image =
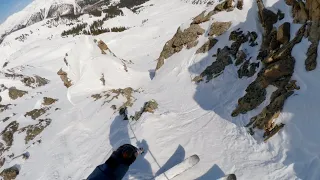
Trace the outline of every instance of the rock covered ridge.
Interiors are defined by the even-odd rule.
[[[273,25],[284,18],[285,14],[279,11],[276,13],[265,7],[262,0],[256,0],[258,10],[257,15],[264,30],[262,34],[262,41],[260,45],[256,40],[260,35],[253,31],[245,32],[239,29],[230,32],[231,22],[217,22],[213,21],[207,30],[201,29],[206,25],[199,25],[211,21],[214,15],[222,11],[231,11],[235,8],[242,9],[243,1],[237,1],[227,0],[217,5],[212,11],[202,13],[195,17],[189,27],[183,31],[179,27],[173,38],[166,43],[158,59],[156,70],[159,70],[172,55],[180,52],[183,48],[190,49],[194,47],[200,47],[194,54],[206,53],[219,43],[217,37],[229,32],[229,39],[232,43],[231,46],[226,46],[222,48],[218,48],[217,53],[213,56],[215,61],[209,66],[198,76],[193,79],[197,84],[203,81],[208,82],[221,75],[226,67],[233,64],[238,67],[238,74],[239,78],[256,76],[256,79],[247,87],[245,95],[238,100],[238,104],[230,116],[235,117],[255,109],[266,100],[267,93],[266,88],[272,86],[277,88],[271,95],[270,102],[259,114],[251,118],[246,126],[250,134],[253,135],[257,129],[263,129],[264,133],[263,137],[265,141],[274,135],[285,126],[282,122],[277,124],[276,120],[282,110],[287,98],[293,95],[295,91],[300,89],[296,80],[292,78],[296,60],[291,54],[292,50],[295,45],[300,43],[303,37],[308,38],[311,44],[308,50],[307,57],[305,61],[305,70],[310,71],[315,69],[317,65],[317,49],[319,44],[320,28],[319,20],[320,18],[320,1],[314,0],[306,0],[306,2],[291,0],[286,0],[286,4],[292,7],[292,14],[293,22],[285,22],[277,28]],[[243,48],[245,44],[253,47],[259,45],[260,49],[257,57],[249,57]],[[295,37],[290,37],[291,23],[297,23],[302,24],[301,28],[297,31]],[[203,35],[208,36],[208,41],[201,46],[198,46],[198,38]],[[206,30],[209,34],[205,34]]]

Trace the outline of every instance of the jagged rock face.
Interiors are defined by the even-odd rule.
[[[232,23],[230,22],[214,22],[211,26],[209,32],[209,36],[211,36],[216,35],[214,36],[219,36],[226,32],[230,27]]]
[[[302,23],[302,24],[306,22],[308,19],[308,15],[305,8],[305,4],[301,1],[297,2],[296,0],[293,4],[292,12],[295,24],[296,23]]]
[[[192,24],[191,26],[183,31],[179,28],[173,38],[166,43],[158,59],[156,70],[160,69],[163,65],[164,64],[164,60],[170,57],[175,53],[180,52],[183,48],[186,45],[188,49],[192,48],[198,44],[198,40],[197,40],[199,36],[200,35],[204,34],[205,30],[201,28],[198,24]]]
[[[26,26],[29,26],[38,22],[42,21],[44,18],[43,12],[37,12],[33,14],[30,18],[26,24]]]
[[[317,64],[317,60],[318,52],[319,41],[315,41],[317,42],[313,42],[308,49],[307,54],[307,58],[305,62],[305,66],[307,71],[311,71],[315,69],[316,69]]]
[[[53,4],[49,9],[48,13],[46,18],[50,18],[66,15],[74,15],[74,6],[71,4]]]
[[[219,12],[222,11],[228,11],[233,10],[232,1],[233,0],[225,0],[225,1],[217,5],[214,10]]]
[[[14,140],[13,137],[14,133],[18,130],[19,126],[19,125],[20,124],[15,121],[11,122],[9,125],[8,124],[5,128],[1,133],[2,139],[6,144],[8,147],[12,146]]]
[[[209,51],[213,46],[214,48],[214,46],[218,41],[218,40],[212,37],[209,37],[209,40],[195,52],[198,54],[199,53],[205,53]]]
[[[206,22],[210,20],[211,16],[215,14],[215,11],[210,11],[210,12],[206,14],[206,13],[204,10],[203,12],[194,18],[192,24],[200,24],[204,22]]]
[[[217,59],[200,74],[201,75],[196,77],[192,80],[198,82],[202,81],[205,76],[206,78],[207,82],[214,78],[218,76],[222,73],[226,66],[227,66],[233,63],[230,54],[230,48],[226,46],[224,48],[218,51],[217,55]]]
[[[278,29],[277,36],[277,41],[281,42],[283,44],[287,43],[288,41],[289,43],[290,37],[290,24],[289,22],[285,22],[285,23],[281,25]]]

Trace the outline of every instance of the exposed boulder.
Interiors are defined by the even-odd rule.
[[[32,140],[36,137],[47,127],[51,124],[52,120],[50,119],[40,119],[38,123],[34,125],[30,125],[22,128],[18,131],[21,133],[22,132],[26,132],[25,140],[25,144]]]
[[[16,178],[19,174],[19,169],[16,167],[14,166],[7,169],[4,169],[0,174],[1,177],[3,177],[3,180],[12,180],[16,179]]]
[[[139,120],[143,113],[147,112],[151,113],[155,113],[153,112],[158,108],[158,104],[155,100],[151,100],[147,102],[146,102],[143,107],[142,107],[140,111],[136,112],[134,116],[131,116],[131,119],[134,120]]]
[[[226,32],[231,26],[232,23],[230,22],[214,22],[211,26],[209,32],[209,34],[207,35],[211,36],[216,35],[214,36],[219,36]]]
[[[23,83],[27,86],[33,88],[40,87],[45,85],[49,83],[50,81],[46,79],[36,75],[33,77],[25,77],[20,81]]]
[[[181,30],[178,30],[178,35],[177,33],[173,40],[173,46],[176,47],[180,47],[189,43],[192,42],[196,41],[198,38],[198,36],[204,34],[205,30],[200,27],[199,25],[193,24],[190,27],[182,32]]]
[[[5,142],[8,147],[12,146],[14,140],[13,137],[14,133],[18,130],[19,126],[19,123],[16,121],[14,121],[12,122],[5,127],[5,128],[0,134],[2,136],[2,140]]]
[[[194,18],[192,24],[200,24],[204,22],[206,22],[210,20],[211,16],[215,14],[215,11],[211,11],[206,14],[206,11],[203,11],[203,12]]]
[[[244,96],[238,100],[238,104],[237,108],[233,111],[231,115],[234,117],[239,115],[240,114],[244,114],[254,109],[260,105],[266,98],[266,91],[264,83],[262,83],[261,76],[261,74],[258,78],[247,87],[245,96]]]
[[[39,109],[33,109],[33,110],[28,112],[24,115],[25,117],[29,116],[34,120],[41,116],[41,115],[45,114],[48,109],[46,108],[41,108]]]
[[[238,76],[239,78],[246,77],[251,77],[256,73],[256,69],[259,67],[259,63],[251,63],[251,65],[249,60],[247,60],[247,61],[243,63],[243,65],[239,68],[238,72]]]
[[[10,87],[8,93],[9,93],[9,97],[14,100],[15,100],[23,96],[29,92],[21,90],[20,90],[14,87]]]
[[[212,37],[209,37],[209,40],[195,52],[198,54],[199,53],[205,53],[209,51],[210,49],[214,47],[214,46],[218,41],[218,40]]]
[[[203,80],[204,77],[206,77],[207,82],[214,78],[218,76],[222,73],[226,66],[227,66],[233,63],[232,60],[230,53],[230,48],[226,46],[223,49],[218,51],[216,61],[215,61],[209,66],[198,76],[193,79],[193,81],[199,82]]]
[[[282,42],[280,43],[284,44],[290,41],[290,23],[288,22],[283,23],[281,26],[279,26],[277,33],[277,41]]]
[[[185,45],[189,48],[196,46],[198,44],[198,40],[197,40],[199,36],[200,35],[204,34],[205,30],[201,28],[198,24],[192,24],[191,26],[183,31],[179,28],[173,38],[166,43],[158,59],[156,70],[160,69],[164,63],[164,60],[170,57],[174,54],[181,51]]]
[[[60,76],[60,77],[62,81],[63,81],[65,86],[68,88],[72,86],[72,84],[71,79],[70,81],[67,75],[69,75],[61,69],[56,73]]]
[[[6,105],[0,104],[0,113],[11,108],[9,107],[13,105],[12,104],[8,104]]]
[[[244,9],[243,8],[243,0],[238,0],[237,5],[236,7],[240,10]]]
[[[221,11],[232,11],[233,9],[232,0],[226,0],[216,6],[214,9],[214,11],[220,12]]]
[[[108,46],[101,40],[99,41],[98,42],[98,46],[100,49],[102,54],[106,54],[105,50],[106,51],[109,50]]]
[[[48,106],[56,102],[57,100],[58,102],[58,99],[54,99],[49,97],[44,97],[43,99],[43,103],[42,104],[46,106]]]

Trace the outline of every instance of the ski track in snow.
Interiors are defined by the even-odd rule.
[[[145,148],[146,153],[137,159],[124,179],[151,179],[193,154],[198,154],[201,160],[196,166],[173,179],[190,180],[194,179],[205,180],[219,179],[227,174],[235,173],[240,180],[254,179],[261,180],[305,179],[310,180],[320,180],[320,148],[318,127],[320,123],[317,119],[320,115],[317,109],[320,99],[317,95],[320,88],[318,81],[320,74],[319,68],[307,73],[304,68],[304,61],[309,43],[306,39],[294,47],[292,55],[296,58],[295,72],[293,78],[297,80],[301,89],[286,101],[283,111],[277,121],[286,123],[286,127],[266,143],[261,139],[252,137],[243,126],[248,122],[249,118],[259,113],[268,103],[274,88],[268,87],[267,100],[254,110],[235,118],[230,116],[239,98],[243,96],[246,88],[256,77],[238,79],[234,66],[228,66],[222,75],[207,83],[194,84],[190,80],[212,62],[211,56],[220,48],[230,44],[228,37],[230,32],[240,27],[244,30],[262,31],[256,16],[257,8],[254,0],[244,0],[245,8],[241,11],[236,9],[231,12],[222,12],[214,15],[213,21],[233,21],[232,27],[227,33],[219,37],[219,43],[206,54],[195,54],[196,50],[208,39],[204,36],[200,37],[198,46],[189,50],[184,49],[166,60],[164,66],[156,72],[156,76],[151,80],[148,73],[156,67],[156,61],[164,45],[174,34],[179,26],[184,26],[205,9],[205,5],[193,5],[176,0],[151,0],[143,11],[134,15],[127,9],[124,16],[108,20],[104,26],[108,27],[130,25],[131,29],[120,33],[106,33],[96,37],[84,36],[61,38],[60,33],[67,28],[63,24],[55,29],[49,29],[42,26],[43,21],[9,35],[0,46],[0,64],[9,62],[8,66],[1,70],[25,66],[19,73],[31,76],[35,74],[50,80],[48,85],[34,89],[26,87],[18,80],[1,79],[1,83],[28,91],[28,95],[16,100],[3,99],[4,103],[18,104],[10,110],[1,113],[0,120],[14,113],[18,114],[6,122],[1,122],[0,132],[13,120],[17,120],[22,126],[36,123],[28,117],[24,117],[25,112],[41,107],[42,97],[51,97],[59,99],[48,112],[52,123],[34,140],[43,139],[41,144],[24,144],[25,133],[16,133],[11,151],[15,156],[27,151],[32,155],[28,160],[16,159],[7,162],[0,170],[16,165],[21,165],[21,170],[17,180],[74,180],[85,179],[96,166],[104,162],[114,149],[125,143],[131,143]],[[131,115],[143,106],[144,102],[154,99],[158,102],[159,107],[154,114],[145,113],[138,122],[124,121],[109,107],[112,105],[121,106],[124,100],[120,98],[103,105],[103,99],[94,101],[90,96],[101,91],[126,87],[143,88],[142,92],[133,94],[136,100],[128,110]],[[61,68],[68,72],[68,76],[74,85],[67,90],[56,73]],[[93,39],[102,39],[116,56],[101,54]],[[288,14],[291,10],[284,3],[273,0],[266,0],[265,5],[272,8],[277,7]],[[14,40],[18,35],[39,28],[38,35],[31,35],[24,43]],[[134,64],[128,64],[128,72],[124,71],[122,61],[118,58],[132,60]],[[101,86],[100,77],[103,72],[106,82],[106,87]],[[68,67],[64,64],[63,59],[67,53]],[[256,49],[252,48],[249,53],[255,56]],[[300,27],[292,27],[292,34]],[[208,27],[209,21],[200,26]],[[52,34],[55,36],[50,40],[46,39]],[[133,134],[128,123],[132,123]],[[144,19],[148,19],[147,23],[141,24]],[[285,21],[293,20],[286,16]],[[0,92],[3,98],[6,92]],[[62,109],[55,112],[55,108]],[[261,37],[257,40],[261,43]]]

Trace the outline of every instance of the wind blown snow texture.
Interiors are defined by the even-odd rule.
[[[35,124],[32,120],[24,116],[25,112],[39,107],[44,96],[60,99],[50,111],[48,117],[52,119],[52,124],[41,133],[42,144],[24,144],[24,133],[15,134],[11,152],[17,155],[27,151],[31,154],[29,160],[16,159],[6,163],[0,170],[16,165],[22,167],[17,180],[53,180],[60,179],[77,180],[86,178],[96,166],[105,161],[113,149],[124,143],[130,143],[146,148],[146,153],[133,164],[125,179],[148,179],[163,172],[193,154],[198,154],[201,160],[196,166],[175,179],[188,180],[194,179],[205,180],[218,179],[226,174],[235,173],[239,179],[272,179],[276,180],[291,179],[306,179],[315,180],[320,179],[320,145],[319,140],[320,112],[316,109],[320,103],[318,78],[320,74],[319,68],[311,72],[306,72],[303,65],[309,41],[305,39],[295,47],[292,54],[296,59],[294,78],[298,80],[301,90],[294,96],[288,99],[278,120],[285,123],[286,127],[266,143],[249,135],[244,126],[252,116],[258,114],[268,101],[247,114],[234,118],[230,116],[239,98],[243,96],[246,87],[253,81],[255,77],[238,80],[236,68],[228,66],[222,75],[208,83],[195,84],[191,82],[192,78],[200,73],[210,63],[210,58],[217,48],[231,44],[228,40],[229,32],[219,37],[219,42],[208,54],[195,55],[196,49],[207,41],[205,37],[200,37],[198,46],[189,50],[185,49],[169,58],[151,81],[150,74],[156,66],[156,60],[165,44],[174,34],[180,25],[190,23],[191,19],[207,8],[205,5],[195,5],[178,0],[153,0],[146,3],[143,11],[136,15],[128,10],[124,10],[125,15],[108,20],[104,26],[108,27],[119,26],[130,26],[130,29],[121,33],[106,33],[97,37],[81,36],[61,38],[60,33],[68,27],[63,25],[50,29],[38,23],[9,35],[0,46],[0,64],[9,62],[7,69],[25,66],[21,73],[28,75],[37,74],[51,81],[48,85],[35,89],[27,88],[18,80],[1,79],[1,83],[28,91],[28,95],[16,100],[3,98],[2,103],[18,104],[10,110],[0,114],[0,120],[14,112],[18,114],[14,118],[22,125]],[[136,99],[128,114],[133,114],[141,108],[145,102],[154,99],[158,102],[159,107],[154,114],[144,114],[138,122],[124,121],[110,108],[111,105],[122,106],[123,98],[116,99],[110,104],[103,105],[102,101],[94,101],[90,96],[105,90],[124,87],[141,88],[142,92],[133,94]],[[244,9],[218,13],[213,16],[215,21],[232,21],[230,32],[238,28],[252,31],[263,32],[258,22],[256,3],[252,0],[244,0]],[[62,67],[67,72],[74,85],[70,89],[65,88],[56,72]],[[102,39],[117,57],[101,54],[93,39]],[[23,11],[11,17],[2,27],[13,22],[18,22],[28,9],[35,6],[35,2],[47,3],[49,2],[37,0]],[[266,6],[278,8],[289,14],[290,10],[284,3],[273,0],[265,0]],[[34,30],[25,42],[15,41],[15,37]],[[120,59],[132,60],[133,64],[128,65],[128,72],[123,71],[123,66]],[[99,80],[103,72],[107,86],[102,86]],[[68,52],[69,67],[65,66],[63,59]],[[10,122],[1,122],[0,131],[4,129]],[[250,49],[252,53],[257,52],[256,47]],[[274,89],[270,88],[268,94],[269,97]],[[54,111],[54,107],[62,110]],[[46,39],[52,35],[52,40]],[[132,132],[128,123],[133,127]]]

